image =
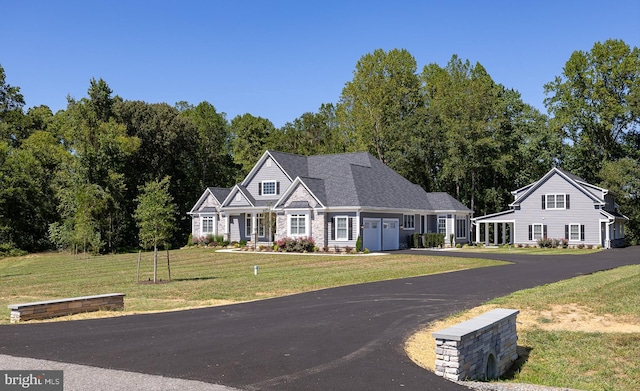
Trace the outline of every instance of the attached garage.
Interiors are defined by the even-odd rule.
[[[363,246],[371,251],[379,251],[382,249],[381,244],[381,219],[363,218]]]
[[[382,250],[395,250],[399,249],[399,219],[390,219],[384,218],[382,224]]]

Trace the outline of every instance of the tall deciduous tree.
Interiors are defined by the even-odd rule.
[[[420,82],[416,74],[417,65],[412,55],[404,49],[394,49],[387,52],[379,49],[362,57],[357,63],[353,79],[345,84],[340,100],[340,111],[342,115],[342,121],[346,127],[354,132],[356,142],[354,150],[366,149],[380,160],[395,169],[395,165],[389,152],[395,150],[401,150],[406,143],[406,135],[400,133],[402,121],[413,114],[417,108],[423,105],[420,89]]]
[[[561,76],[557,76],[554,81],[545,85],[545,92],[549,97],[545,99],[545,105],[553,116],[552,125],[570,139],[573,145],[569,150],[566,167],[587,181],[598,182],[600,170],[606,161],[613,161],[625,156],[625,140],[633,139],[640,130],[640,48],[631,47],[621,40],[610,39],[603,43],[597,42],[589,52],[575,51],[565,65]]]
[[[454,55],[446,67],[442,68],[435,64],[431,64],[425,67],[422,76],[425,86],[426,101],[435,122],[444,129],[443,135],[445,143],[446,156],[443,161],[441,176],[445,181],[452,184],[452,190],[456,197],[469,205],[472,210],[477,210],[476,203],[484,172],[488,167],[505,170],[497,159],[501,141],[498,136],[501,125],[500,115],[502,108],[499,93],[501,88],[495,84],[484,68],[479,63],[472,67],[468,60],[464,62]]]
[[[137,199],[138,205],[135,212],[135,216],[139,230],[139,237],[141,246],[146,249],[153,247],[154,251],[154,283],[157,283],[157,252],[159,245],[166,245],[171,239],[175,226],[174,224],[175,220],[176,208],[173,202],[173,198],[169,192],[169,186],[170,178],[166,177],[159,181],[157,180],[146,183],[140,190],[140,194]]]
[[[291,122],[286,123],[283,127],[273,132],[270,137],[268,144],[269,148],[273,148],[280,151],[305,155],[328,154],[346,152],[346,141],[341,132],[336,116],[335,108],[333,104],[322,104],[317,113],[308,112]]]
[[[212,186],[230,186],[236,176],[236,168],[232,161],[232,152],[230,126],[224,113],[218,113],[213,105],[208,102],[204,101],[193,107],[185,102],[180,102],[176,105],[182,116],[191,120],[197,129],[197,147],[195,159],[198,165],[196,169],[200,176],[199,188],[203,189]]]
[[[235,163],[242,167],[242,171],[239,176],[239,179],[248,173],[259,158],[264,153],[265,147],[268,147],[268,141],[275,128],[271,121],[265,118],[257,117],[247,113],[241,116],[236,116],[231,122],[231,129],[233,136],[233,154]]]
[[[20,92],[20,88],[16,86],[12,86],[6,82],[6,77],[4,68],[0,64],[0,140],[4,140],[15,147],[23,137],[20,133],[20,121],[23,115],[22,108],[25,104],[23,96]]]

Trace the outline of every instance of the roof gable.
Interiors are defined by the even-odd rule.
[[[539,180],[520,189],[525,191],[515,199],[509,206],[513,207],[519,204],[532,194],[552,177],[556,175],[568,182],[585,195],[597,203],[603,203],[604,201],[585,188],[585,186],[593,186],[585,182],[579,177],[562,170],[555,167],[550,170]]]
[[[324,186],[322,180],[313,178],[305,178],[305,180],[297,176],[292,184],[277,202],[275,207],[284,207],[289,199],[302,187],[306,196],[304,200],[300,199],[292,201],[287,207],[290,208],[302,208],[305,204],[304,208],[315,207],[320,207],[324,208],[325,206],[320,197],[316,194],[317,191],[320,195],[324,195]],[[316,191],[312,190],[313,187]]]
[[[241,185],[235,185],[230,191],[228,195],[222,204],[222,207],[245,206],[255,206],[256,203],[255,200],[247,190]]]
[[[206,207],[204,208],[209,208],[213,207],[213,209],[206,210],[206,212],[214,212],[218,210],[215,208],[221,206],[223,201],[225,200],[231,190],[228,188],[208,187],[203,193],[196,203],[188,213],[189,214],[193,214],[199,211],[205,211],[200,207],[211,197],[213,201],[213,206]]]

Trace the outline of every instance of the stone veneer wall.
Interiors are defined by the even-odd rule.
[[[433,333],[436,343],[436,362],[435,368],[436,374],[451,380],[475,380],[494,379],[504,374],[518,357],[516,350],[517,346],[516,318],[519,311],[506,309],[495,309],[468,321],[460,323],[449,328]]]
[[[321,248],[326,245],[325,234],[325,214],[312,207],[312,208],[299,213],[309,214],[309,221],[311,236],[314,240],[317,247]],[[285,211],[293,202],[300,201],[305,201],[311,206],[316,205],[317,201],[313,197],[303,186],[299,185],[291,194],[284,204]],[[281,239],[285,237],[290,236],[287,231],[287,218],[286,213],[277,215],[277,222],[275,240]],[[294,214],[298,212],[290,212]]]
[[[44,319],[86,312],[90,312],[102,310],[120,310],[124,309],[124,293],[113,293],[100,295],[79,297],[56,300],[7,305],[11,310],[10,323],[38,319]]]

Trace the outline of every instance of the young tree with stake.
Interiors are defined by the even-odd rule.
[[[147,249],[153,246],[154,250],[154,283],[157,283],[157,272],[158,244],[166,244],[170,240],[175,227],[175,218],[176,208],[173,202],[173,198],[170,194],[168,189],[170,179],[168,176],[160,181],[157,180],[148,182],[140,188],[140,194],[137,199],[138,205],[135,212],[135,216],[139,230],[139,235],[140,243],[143,248]]]

